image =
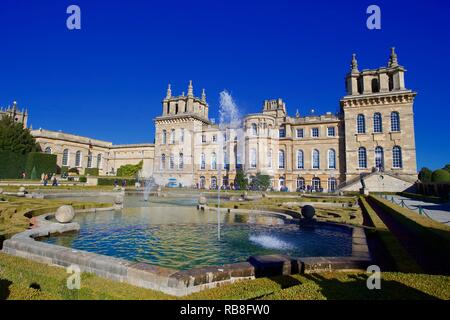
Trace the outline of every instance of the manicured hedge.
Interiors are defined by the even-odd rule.
[[[17,154],[10,151],[0,151],[0,178],[5,179],[15,179],[22,178],[21,173],[23,172],[26,160],[26,155]],[[26,178],[29,178],[28,174]]]
[[[399,192],[398,195],[413,199],[428,202],[435,202],[437,203],[444,202],[441,198],[433,196],[426,195],[413,193],[407,192]]]
[[[86,168],[84,172],[85,175],[96,176],[100,175],[99,174],[99,169],[97,168]]]
[[[44,173],[51,174],[56,172],[56,164],[57,156],[52,154],[48,154],[36,152],[32,152],[27,155],[27,158],[25,166],[25,170],[27,177],[30,177],[32,173],[34,168],[37,175],[39,177]]]
[[[135,182],[136,184],[136,179],[124,178],[117,177],[115,178],[98,178],[98,185],[109,185],[113,186],[114,185],[114,181],[117,180],[119,186],[123,185],[122,184],[122,181],[125,180],[127,186],[134,186]]]
[[[367,202],[363,196],[359,197],[361,208],[369,217],[373,224],[376,229],[376,234],[387,252],[392,259],[398,271],[405,272],[421,273],[422,271],[420,267],[417,263],[408,253],[396,237],[392,234],[388,228],[377,214]]]

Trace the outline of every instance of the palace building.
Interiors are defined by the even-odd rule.
[[[392,48],[387,66],[360,71],[354,54],[352,58],[349,72],[345,79],[346,93],[340,100],[340,111],[336,114],[328,112],[322,115],[288,116],[286,104],[282,99],[265,100],[259,113],[245,115],[238,126],[219,125],[209,118],[209,109],[204,88],[200,97],[195,96],[191,80],[186,94],[174,96],[170,85],[162,102],[162,114],[154,119],[155,131],[155,141],[151,144],[120,145],[65,133],[39,129],[31,131],[44,152],[57,154],[58,165],[79,168],[98,167],[101,175],[114,174],[121,165],[144,162],[142,176],[153,176],[156,182],[161,185],[209,188],[233,184],[237,171],[242,169],[248,177],[261,173],[269,175],[275,190],[286,187],[291,191],[298,189],[311,189],[327,192],[341,190],[359,190],[361,177],[365,177],[372,189],[399,191],[409,188],[417,179],[413,111],[415,92],[405,87],[405,68],[399,64],[395,49]],[[19,115],[20,121],[26,122],[27,116]]]

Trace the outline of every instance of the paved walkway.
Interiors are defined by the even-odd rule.
[[[432,219],[450,226],[450,202],[446,203],[436,203],[426,202],[419,200],[411,199],[406,197],[400,196],[394,196],[395,202],[398,204],[403,200],[406,206],[410,209],[417,212],[419,211],[418,207],[421,206],[424,211],[425,215]],[[389,201],[391,199],[389,195],[388,197]]]

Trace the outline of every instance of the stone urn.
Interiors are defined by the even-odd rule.
[[[302,216],[306,219],[311,220],[315,215],[315,208],[313,206],[309,205],[304,205],[301,210]]]
[[[206,205],[207,203],[207,198],[203,195],[201,195],[198,200],[198,204],[201,205]]]
[[[58,208],[55,215],[55,218],[58,222],[63,223],[67,223],[71,222],[75,215],[75,211],[73,207],[69,205],[63,205]]]
[[[20,192],[26,193],[26,188],[23,186],[22,185],[19,189],[19,193]]]

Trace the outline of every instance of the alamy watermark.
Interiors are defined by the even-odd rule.
[[[66,284],[68,289],[71,290],[79,290],[81,287],[81,271],[79,266],[77,265],[69,265],[71,266],[67,267],[66,272],[71,275],[67,278]]]
[[[380,30],[381,28],[381,10],[379,6],[377,5],[371,5],[367,8],[366,13],[371,15],[367,18],[366,25],[369,30]]]
[[[381,271],[379,266],[375,265],[371,265],[367,268],[367,272],[372,274],[367,278],[366,284],[368,289],[370,290],[377,289],[381,289]]]
[[[69,30],[80,30],[81,28],[81,10],[79,6],[77,5],[71,5],[67,7],[66,13],[69,14],[66,21],[66,25]]]

